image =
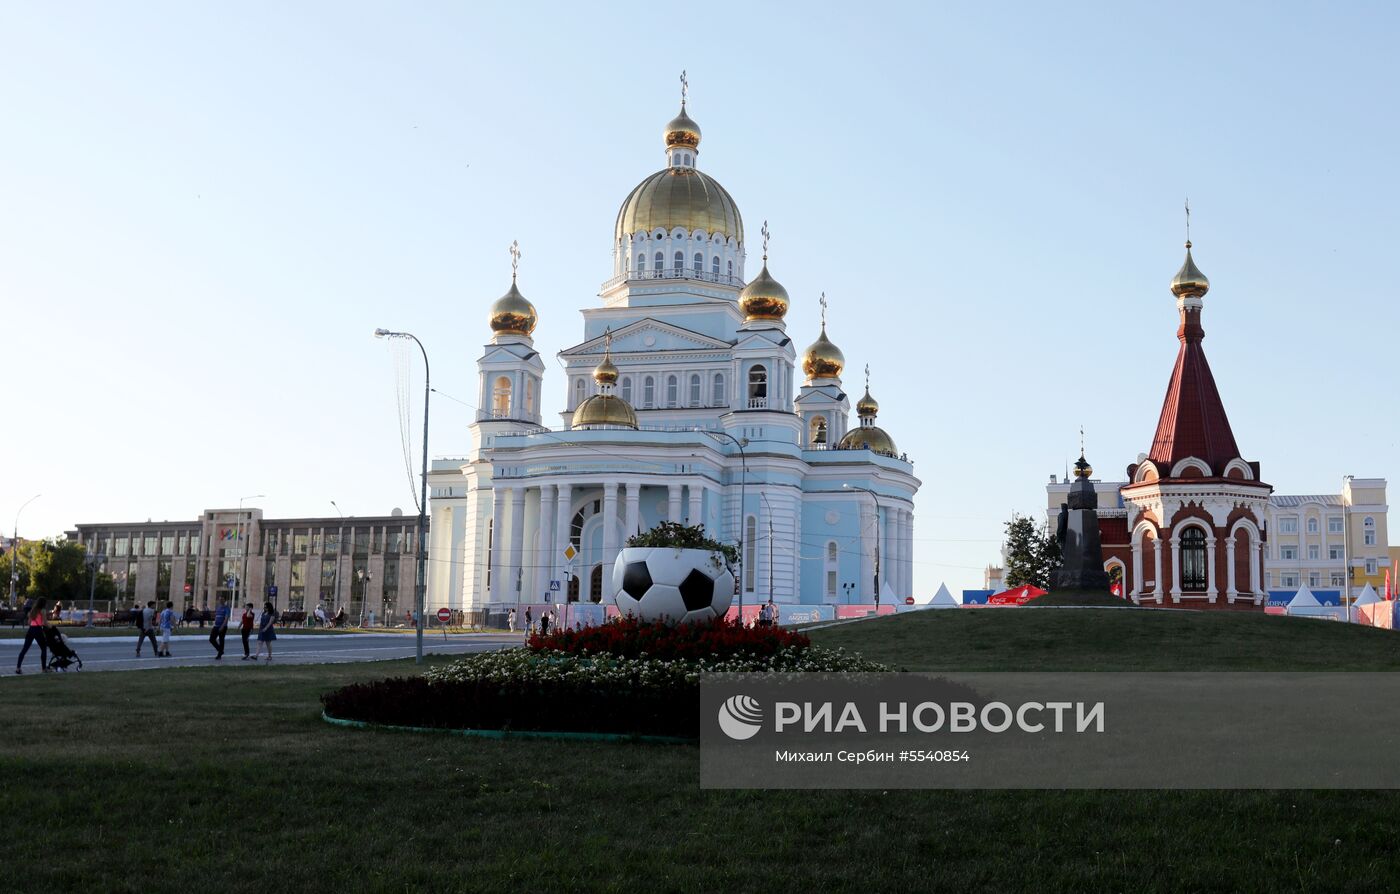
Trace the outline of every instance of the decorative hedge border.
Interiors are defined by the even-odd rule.
[[[577,742],[610,742],[648,744],[698,744],[698,738],[593,732],[469,729],[438,727],[419,727],[381,724],[333,717],[324,711],[320,714],[324,721],[333,725],[352,728],[414,733],[441,733],[470,737],[502,740],[515,739],[557,740]]]

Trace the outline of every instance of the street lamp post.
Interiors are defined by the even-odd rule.
[[[426,527],[429,414],[430,380],[430,367],[425,348],[417,337],[408,332],[397,332],[378,327],[373,334],[378,338],[410,338],[418,345],[425,364],[423,448],[421,475],[421,495],[419,503],[419,517],[416,541],[417,553],[417,581],[415,589],[416,660],[420,665],[423,660],[424,607],[426,591],[426,546],[425,539]]]
[[[860,486],[847,483],[843,483],[843,488],[863,491],[871,495],[875,508],[875,535],[874,558],[874,604],[877,615],[880,601],[880,547],[881,540],[880,531],[880,509],[879,496],[874,490]]]
[[[336,510],[342,524],[337,530],[336,541],[336,552],[333,567],[333,596],[338,606],[340,598],[339,589],[339,570],[344,532],[343,527],[344,516],[334,499],[329,502]]]
[[[13,536],[11,548],[11,570],[9,588],[9,603],[16,606],[16,591],[18,579],[17,565],[18,536],[17,531],[19,518],[25,508],[42,494],[36,494],[24,503],[16,513],[13,531]]]
[[[368,604],[370,583],[372,579],[372,573],[366,568],[361,568],[356,573],[361,585],[362,595],[362,609],[360,615],[360,626],[363,627],[364,606]]]
[[[768,530],[769,576],[768,599],[771,602],[773,598],[774,576],[774,530],[772,508],[764,492],[760,489],[759,494],[764,504],[767,515]]]
[[[239,497],[239,510],[236,522],[236,529],[239,533],[239,573],[236,579],[232,604],[238,604],[240,596],[246,599],[246,588],[245,584],[247,569],[248,538],[244,535],[250,526],[244,526],[243,517],[243,505],[245,500],[252,499],[263,499],[266,495],[259,494]]]
[[[90,595],[86,626],[90,628],[94,626],[93,622],[95,595],[95,579],[98,568],[105,562],[106,558],[105,554],[97,553],[87,553],[86,562],[90,572]]]
[[[725,439],[733,443],[738,448],[741,459],[741,496],[739,510],[739,520],[736,532],[736,541],[738,548],[740,577],[738,581],[738,623],[742,627],[744,622],[743,615],[743,594],[744,590],[742,577],[744,564],[743,553],[744,549],[743,534],[743,525],[746,497],[747,464],[744,448],[748,443],[748,438],[737,438],[727,432],[699,429],[704,434],[711,437]]]

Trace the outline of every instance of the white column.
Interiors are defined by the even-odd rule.
[[[624,485],[624,537],[631,537],[639,532],[640,520],[639,508],[641,484],[634,481],[626,481]]]
[[[891,511],[891,534],[890,538],[892,559],[890,581],[891,587],[896,597],[902,598],[903,592],[904,538],[904,513],[902,508],[894,507]]]
[[[1141,593],[1141,587],[1143,576],[1142,547],[1143,542],[1142,538],[1132,538],[1132,578],[1129,589],[1129,595],[1136,603]]]
[[[507,601],[518,602],[524,594],[518,586],[522,579],[521,573],[523,560],[524,522],[526,494],[526,487],[514,487],[512,491],[510,515],[509,559],[505,574],[504,591],[507,595]]]
[[[562,571],[565,565],[564,550],[569,545],[570,529],[572,520],[571,503],[571,484],[561,483],[557,486],[556,513],[556,521],[554,529],[554,567],[561,569],[558,577],[561,581],[561,600],[566,601],[568,584]]]
[[[861,534],[859,546],[860,554],[860,576],[853,594],[857,601],[861,601],[867,596],[874,597],[870,594],[874,573],[874,559],[876,539],[876,518],[873,502],[861,498],[859,504],[859,522]]]
[[[558,561],[554,535],[556,520],[557,485],[545,484],[540,487],[539,529],[538,548],[536,559],[537,570],[535,592],[540,595],[549,592],[550,581],[556,579],[555,570]]]
[[[1159,605],[1162,601],[1163,593],[1163,572],[1162,567],[1163,545],[1159,537],[1154,537],[1154,544],[1155,578],[1153,594]]]
[[[506,516],[506,501],[510,498],[511,487],[493,487],[493,504],[492,519],[489,533],[490,555],[490,582],[489,601],[498,603],[505,601],[508,589],[504,583],[505,551],[504,546],[506,541],[504,527]]]
[[[1236,543],[1234,533],[1228,536],[1226,543],[1227,565],[1227,600],[1232,603],[1238,594],[1236,576]]]
[[[1218,553],[1216,539],[1213,533],[1207,533],[1207,589],[1206,594],[1209,601],[1214,602],[1218,598],[1216,565],[1218,560]]]
[[[677,522],[681,520],[681,485],[677,483],[668,484],[668,521]]]
[[[1174,602],[1179,602],[1181,594],[1180,575],[1180,565],[1179,532],[1174,532],[1171,541],[1171,548],[1173,572],[1171,594]]]
[[[1250,593],[1258,599],[1262,594],[1261,560],[1264,543],[1260,540],[1251,544]]]
[[[701,513],[702,505],[702,490],[699,484],[692,483],[687,485],[689,501],[688,517],[686,521],[687,525],[694,526],[704,523]]]
[[[603,484],[603,585],[604,594],[591,594],[596,599],[602,600],[609,589],[609,583],[612,578],[613,565],[619,552],[617,498],[618,482],[609,480]]]
[[[901,551],[902,561],[901,576],[902,590],[900,595],[906,598],[913,595],[913,525],[912,510],[902,510],[902,528]]]

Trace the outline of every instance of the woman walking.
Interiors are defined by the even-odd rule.
[[[276,640],[275,625],[278,615],[270,601],[265,603],[263,611],[259,619],[258,646],[254,661],[261,654],[265,645],[267,652],[267,661],[272,661],[272,643]]]
[[[17,660],[16,674],[22,674],[22,663],[32,643],[37,642],[39,647],[41,659],[41,670],[46,673],[51,671],[48,665],[47,645],[44,636],[46,598],[39,598],[30,606],[26,615],[27,625],[24,641]]]
[[[250,638],[256,618],[253,603],[248,602],[241,616],[240,627],[241,640],[244,653],[243,660],[250,660]]]

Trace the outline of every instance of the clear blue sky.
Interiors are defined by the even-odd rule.
[[[916,589],[977,585],[1011,511],[1041,511],[1044,481],[1073,455],[1081,422],[1100,473],[1113,476],[1148,447],[1177,345],[1169,280],[1182,260],[1182,198],[1191,195],[1196,259],[1214,284],[1205,309],[1206,345],[1242,450],[1282,492],[1336,491],[1342,474],[1392,476],[1400,419],[1394,256],[1397,240],[1396,11],[1385,4],[816,5],[721,4],[606,7],[584,4],[34,3],[0,2],[0,297],[3,301],[0,521],[7,533],[23,500],[22,536],[53,535],[81,521],[177,519],[260,492],[269,515],[371,514],[413,505],[399,450],[390,351],[370,336],[376,325],[415,331],[430,349],[436,387],[471,402],[488,304],[508,286],[510,240],[522,242],[521,287],[542,312],[535,341],[548,361],[545,410],[556,413],[565,398],[555,353],[581,339],[580,315],[609,274],[612,219],[630,187],[663,164],[659,128],[675,112],[680,68],[690,71],[692,112],[705,132],[700,161],[738,200],[751,235],[771,220],[773,271],[794,296],[788,330],[800,346],[816,336],[818,292],[831,297],[830,332],[854,370],[870,362],[883,424],[917,463]],[[464,452],[470,409],[435,399],[432,454]]]

